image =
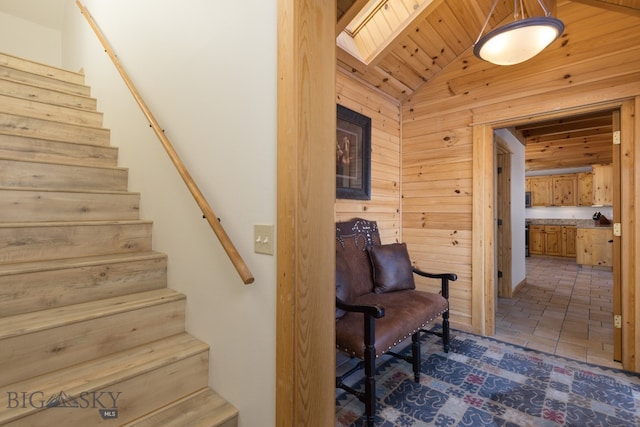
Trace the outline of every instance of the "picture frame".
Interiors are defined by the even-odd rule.
[[[371,196],[371,119],[359,113],[338,104],[337,109],[336,136],[336,198],[343,199],[370,200]]]

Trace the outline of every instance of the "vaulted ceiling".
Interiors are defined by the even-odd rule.
[[[389,0],[380,10],[383,21],[378,27],[386,25],[398,27],[398,13],[394,9],[394,3],[418,11],[406,27],[400,26],[386,45],[381,46],[367,64],[341,47],[337,49],[337,66],[344,72],[352,75],[364,84],[375,88],[402,103],[462,55],[468,55],[480,33],[494,0],[461,1],[457,0]],[[579,167],[589,164],[611,162],[611,150],[612,126],[610,111],[598,114],[569,118],[519,127],[515,129],[526,144],[527,170],[534,170]],[[593,11],[606,10],[639,17],[640,26],[640,0],[572,0]],[[367,4],[369,0],[338,0],[336,34],[339,35]],[[499,0],[484,32],[513,20],[514,0]],[[537,6],[538,0],[523,0],[528,11],[534,11]],[[570,0],[544,0],[546,6],[557,3],[558,8]]]

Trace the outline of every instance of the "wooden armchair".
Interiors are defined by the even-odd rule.
[[[449,323],[448,282],[458,280],[455,274],[432,274],[413,268],[404,243],[381,245],[376,222],[357,218],[350,221],[336,223],[336,345],[338,349],[363,360],[359,364],[345,374],[336,377],[336,386],[354,395],[365,404],[367,425],[373,426],[376,408],[375,383],[376,358],[384,354],[402,358],[412,364],[415,381],[420,382],[420,331],[432,333],[424,328],[437,318],[442,317],[442,332],[435,334],[442,337],[445,352],[449,351]],[[437,294],[416,290],[413,274],[441,280],[441,293]],[[344,383],[344,379],[364,366],[365,377],[365,393],[360,392]],[[410,337],[412,341],[411,357],[393,352],[392,348]]]

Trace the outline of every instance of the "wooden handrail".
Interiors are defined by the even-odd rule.
[[[77,5],[95,33],[134,97],[145,115],[149,121],[151,126],[165,149],[204,215],[223,247],[240,276],[244,284],[250,284],[254,282],[254,278],[247,266],[222,226],[214,212],[199,189],[155,118],[121,65],[112,49],[93,18],[80,0],[76,0]]]

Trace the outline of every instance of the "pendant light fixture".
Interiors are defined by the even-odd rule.
[[[482,35],[499,0],[495,0],[486,20],[474,45],[474,54],[479,58],[497,65],[514,65],[525,61],[537,55],[562,34],[564,30],[564,23],[558,19],[553,18],[541,0],[537,0],[546,16],[542,16],[525,18],[522,0],[514,0],[514,21],[501,27],[495,29],[482,36]]]

